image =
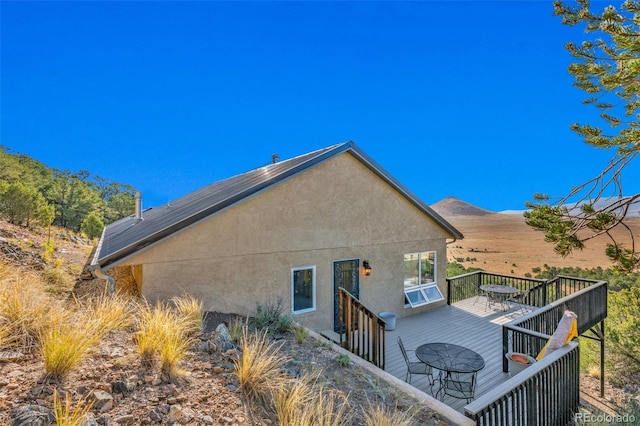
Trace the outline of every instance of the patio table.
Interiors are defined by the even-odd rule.
[[[485,367],[485,362],[481,355],[470,349],[456,344],[435,342],[437,343],[428,343],[421,345],[416,348],[416,357],[421,361],[435,369],[439,370],[438,380],[440,387],[434,396],[438,399],[438,394],[442,393],[459,398],[464,398],[469,399],[473,397],[477,372]],[[447,383],[453,383],[462,384],[465,388],[453,394],[448,392]],[[469,380],[465,381],[462,380],[460,374],[470,374]]]
[[[520,292],[517,288],[507,285],[499,284],[486,284],[479,287],[481,290],[489,294],[487,302],[487,306],[491,305],[491,301],[496,301],[501,304],[502,311],[508,310],[505,306],[505,300]]]

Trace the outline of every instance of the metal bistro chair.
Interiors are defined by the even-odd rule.
[[[446,372],[441,391],[445,394],[459,399],[466,399],[469,404],[475,396],[476,378],[477,372],[469,373]]]
[[[416,352],[413,350],[406,350],[400,337],[398,337],[398,343],[403,356],[407,365],[407,371],[405,379],[406,383],[411,383],[411,378],[412,374],[428,375],[428,381],[430,386],[433,387],[433,377],[432,370],[431,366],[426,364],[421,361],[410,361],[407,352]]]
[[[506,302],[511,302],[517,305],[519,309],[518,310],[523,314],[527,313],[528,311],[528,306],[524,303],[527,298],[530,292],[530,290],[525,290],[507,299],[506,298]]]

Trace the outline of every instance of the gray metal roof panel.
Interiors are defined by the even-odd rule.
[[[343,152],[349,151],[380,177],[399,191],[414,204],[448,231],[456,238],[463,238],[462,234],[387,173],[352,142],[345,142],[293,158],[262,167],[216,182],[185,195],[163,206],[143,210],[143,220],[138,221],[132,216],[117,221],[107,226],[100,241],[95,262],[104,267],[125,257],[171,234],[246,198],[270,186],[278,183],[325,160]]]

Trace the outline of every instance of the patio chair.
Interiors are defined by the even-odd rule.
[[[413,374],[427,375],[428,381],[430,386],[433,387],[433,381],[432,368],[426,364],[419,360],[413,361],[410,360],[407,352],[416,352],[413,350],[406,350],[400,337],[398,337],[398,343],[404,359],[407,365],[407,371],[405,379],[405,382],[411,383],[411,378]]]
[[[441,392],[452,397],[460,399],[466,399],[468,404],[475,397],[476,377],[477,373],[467,373],[447,372],[443,381]]]
[[[506,298],[506,302],[510,302],[514,304],[520,308],[515,312],[519,311],[523,314],[527,313],[528,311],[528,305],[525,304],[525,300],[526,300],[530,292],[530,290],[525,290],[507,299]]]

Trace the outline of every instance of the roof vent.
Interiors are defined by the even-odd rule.
[[[134,218],[136,222],[139,222],[143,220],[142,213],[142,196],[141,192],[136,192],[135,195],[135,216]]]
[[[279,154],[275,153],[273,154],[272,155],[272,163],[274,164],[278,162],[279,160]]]

